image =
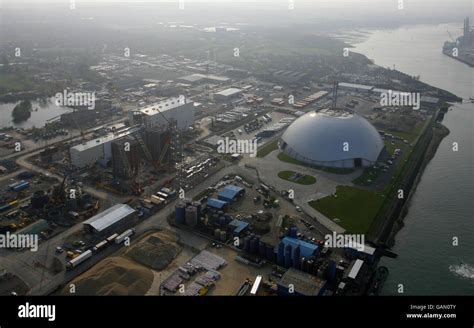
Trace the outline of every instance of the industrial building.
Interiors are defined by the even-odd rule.
[[[235,98],[239,96],[242,92],[242,90],[237,88],[230,88],[214,93],[214,100],[218,102],[225,102]]]
[[[132,129],[129,129],[116,134],[112,133],[102,137],[85,142],[70,148],[70,152],[71,164],[76,167],[81,168],[95,163],[99,160],[103,160],[107,161],[112,158],[112,142],[122,138],[131,134],[136,131]]]
[[[245,189],[234,185],[227,185],[222,191],[218,193],[218,199],[225,202],[232,202],[244,196],[245,192]]]
[[[278,266],[279,265],[287,268],[292,267],[299,268],[301,264],[301,259],[304,258],[306,259],[314,257],[318,254],[319,250],[319,246],[315,244],[311,243],[292,237],[284,237],[278,246],[277,259]]]
[[[240,235],[248,229],[250,225],[248,222],[241,220],[233,219],[228,225],[228,229],[231,230],[234,237],[240,237]]]
[[[146,128],[144,132],[144,142],[152,157],[155,162],[159,161],[163,151],[165,151],[165,145],[171,143],[171,137],[170,130],[160,127],[154,127],[150,128]],[[168,163],[171,158],[171,151],[167,151],[163,156],[161,163]]]
[[[214,210],[226,210],[227,208],[228,203],[224,201],[213,198],[209,198],[207,202],[207,207]]]
[[[133,219],[135,212],[133,208],[128,205],[124,204],[117,204],[83,222],[83,228],[85,232],[98,235],[104,235],[120,228],[125,228],[128,223]]]
[[[139,110],[142,116],[144,125],[149,128],[157,127],[166,128],[169,126],[169,122],[176,122],[177,128],[183,130],[191,126],[194,122],[195,111],[194,102],[183,97],[179,97],[175,98],[170,98],[150,106],[143,108]],[[134,121],[136,115],[133,115]]]
[[[206,82],[219,83],[226,82],[230,79],[228,77],[211,74],[204,74],[197,73],[189,75],[188,75],[181,77],[177,79],[179,82],[190,84],[196,84],[202,82]]]
[[[277,284],[277,290],[280,295],[289,296],[293,295],[296,296],[319,296],[323,294],[325,290],[327,285],[327,281],[319,278],[307,273],[291,268],[285,272],[285,273]]]
[[[138,172],[140,166],[141,158],[141,151],[139,143],[135,139],[128,137],[121,138],[123,139],[113,141],[111,145],[112,157],[112,169],[114,177],[127,179],[131,177],[135,172]]]
[[[384,147],[384,142],[376,129],[364,118],[355,114],[344,111],[327,109],[317,112],[310,112],[298,118],[287,128],[280,141],[279,146],[284,153],[297,160],[311,165],[318,166],[345,168],[364,167],[372,165],[377,161]]]

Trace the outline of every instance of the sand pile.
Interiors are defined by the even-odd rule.
[[[139,265],[130,260],[123,257],[111,257],[105,259],[89,270],[71,282],[76,285],[76,295],[144,295],[150,287],[154,279],[153,274],[150,270]],[[69,283],[63,290],[62,294],[69,295]]]
[[[139,263],[155,270],[160,271],[167,267],[176,257],[181,252],[181,247],[175,243],[176,238],[164,233],[157,233],[140,242],[132,247],[126,253],[126,255],[138,263]]]

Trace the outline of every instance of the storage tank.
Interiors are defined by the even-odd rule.
[[[260,242],[258,247],[258,251],[259,255],[261,258],[265,258],[266,256],[266,244],[262,242]]]
[[[297,227],[293,226],[290,228],[289,235],[290,237],[295,238],[297,237],[297,233],[298,231]]]
[[[194,206],[197,208],[197,215],[199,220],[202,216],[202,211],[201,213],[202,207],[202,206],[201,202],[197,201],[193,201],[192,204]]]
[[[250,253],[253,254],[257,254],[258,252],[258,248],[259,242],[257,238],[255,236],[252,240],[251,238],[250,245]]]
[[[335,281],[336,277],[336,263],[335,261],[331,261],[329,262],[328,271],[328,281],[331,282]]]
[[[291,245],[287,245],[285,249],[284,263],[284,267],[287,268],[291,267],[291,263],[292,263],[291,259],[292,253],[292,249]]]
[[[250,253],[250,239],[249,237],[245,237],[244,240],[244,252],[246,253]]]
[[[284,266],[284,243],[282,242],[280,242],[279,246],[278,244],[277,259],[277,264],[281,266]]]
[[[223,228],[226,226],[225,218],[224,216],[220,216],[218,220],[219,225],[222,229]]]
[[[38,190],[33,193],[31,200],[31,204],[33,209],[42,209],[48,203],[49,199],[48,195],[43,191],[42,190]]]
[[[221,231],[220,234],[220,240],[223,242],[225,242],[227,238],[227,236],[226,231]]]
[[[179,202],[175,207],[175,220],[176,224],[184,224],[185,222],[185,204],[181,202]]]
[[[307,261],[305,257],[301,257],[300,260],[300,270],[304,272],[307,272],[307,265],[306,263]]]
[[[193,227],[197,225],[198,218],[197,215],[197,208],[194,206],[187,206],[185,210],[185,219],[186,225],[192,226]]]
[[[293,258],[292,256],[293,266],[294,268],[299,269],[300,261],[300,246],[297,246],[293,251]]]

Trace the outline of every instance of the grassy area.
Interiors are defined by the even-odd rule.
[[[299,165],[316,169],[326,172],[334,174],[349,174],[355,171],[351,168],[339,168],[323,167],[315,165],[310,165],[303,162],[297,160],[291,157],[284,153],[280,153],[277,157],[281,161],[293,164]]]
[[[278,149],[278,140],[276,140],[272,142],[267,144],[263,147],[257,150],[257,157],[261,158],[264,157],[273,151],[277,149]]]
[[[417,139],[421,134],[424,130],[424,128],[430,123],[429,119],[416,125],[416,126],[412,131],[408,132],[388,132],[390,133],[401,138],[405,139],[410,143],[411,143]]]
[[[282,171],[278,173],[279,178],[292,182],[304,185],[310,185],[316,183],[316,179],[312,176],[308,175],[300,175],[299,179],[294,179],[295,175],[299,174],[298,173],[293,171]]]
[[[34,82],[31,76],[23,73],[14,73],[16,72],[6,73],[2,72],[0,80],[0,93],[14,92],[31,90],[35,88]]]
[[[360,176],[351,181],[353,182],[351,183],[362,186],[369,186],[373,184],[382,172],[381,168],[374,169],[376,168],[371,167],[367,167]]]
[[[347,186],[338,186],[335,195],[328,196],[324,198],[309,202],[309,205],[326,216],[331,219],[340,219],[335,222],[351,233],[366,233],[369,229],[379,210],[385,200],[384,196],[380,193],[363,190]]]

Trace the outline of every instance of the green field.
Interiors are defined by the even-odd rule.
[[[6,73],[2,72],[0,79],[0,94],[11,92],[27,91],[35,89],[35,84],[31,76],[23,73]]]
[[[284,153],[281,153],[277,156],[280,161],[303,166],[312,168],[326,172],[334,174],[349,174],[355,171],[351,168],[339,168],[323,167],[315,165],[310,165],[303,162],[297,160],[291,157]]]
[[[335,222],[351,233],[366,233],[369,229],[379,210],[385,200],[384,196],[380,193],[372,192],[347,186],[337,186],[336,195],[332,195],[315,201],[309,202],[309,205],[324,215],[331,219],[337,218],[340,220]]]
[[[276,140],[267,144],[263,147],[257,150],[257,157],[261,158],[264,157],[273,151],[277,149],[278,149],[278,140]]]
[[[362,186],[369,186],[371,185],[375,182],[379,175],[383,173],[381,168],[366,167],[360,176],[351,181],[353,182],[351,183]]]
[[[316,183],[316,179],[312,176],[308,175],[302,175],[299,179],[295,180],[291,179],[298,173],[293,171],[282,171],[278,173],[279,178],[292,182],[304,185],[310,185]]]

